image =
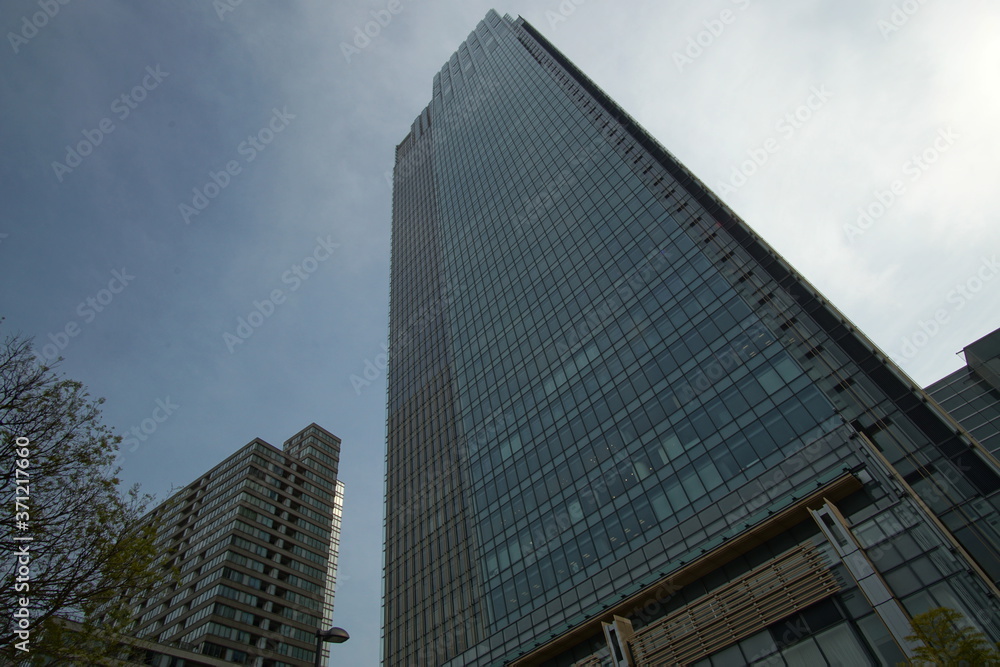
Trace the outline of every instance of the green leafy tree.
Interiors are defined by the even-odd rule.
[[[961,613],[952,609],[939,607],[913,617],[911,624],[913,633],[905,638],[909,641],[922,644],[916,650],[915,657],[918,662],[926,662],[949,667],[963,665],[974,667],[990,665],[1000,665],[1000,654],[996,647],[990,645],[983,633],[969,624]]]
[[[0,512],[0,574],[3,589],[0,606],[5,631],[0,636],[0,664],[107,664],[129,648],[120,642],[131,621],[129,598],[146,596],[161,580],[154,545],[156,526],[142,520],[150,498],[140,494],[137,487],[121,493],[114,460],[120,439],[101,423],[100,400],[92,400],[83,384],[63,377],[38,362],[31,350],[31,339],[9,334],[0,346],[0,466],[3,472],[2,499],[5,511]],[[71,630],[61,619],[74,620]],[[28,614],[20,610],[26,601]]]

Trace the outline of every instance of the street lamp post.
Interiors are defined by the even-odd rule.
[[[315,667],[321,667],[321,661],[322,645],[324,642],[333,643],[342,643],[347,641],[350,637],[347,631],[342,628],[337,627],[333,627],[328,630],[320,630],[316,632],[317,642],[315,661]]]

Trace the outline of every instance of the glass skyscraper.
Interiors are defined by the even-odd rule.
[[[393,195],[383,659],[386,665],[581,665],[894,664],[910,653],[908,617],[939,605],[956,608],[994,639],[1000,639],[997,598],[1000,567],[976,554],[997,553],[998,462],[695,177],[523,19],[489,13],[433,79],[432,98],[396,150]]]
[[[316,659],[316,631],[331,626],[343,500],[343,483],[337,479],[341,439],[313,423],[285,442],[281,450],[257,438],[172,496],[150,514],[162,523],[157,540],[166,567],[174,568],[178,578],[169,578],[153,596],[140,602],[134,635],[209,658],[204,664],[242,664],[257,667],[309,667]],[[187,663],[159,646],[150,647],[147,664],[162,667]]]

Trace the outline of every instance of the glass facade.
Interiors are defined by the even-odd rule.
[[[966,347],[964,351],[967,365],[927,387],[928,394],[936,401],[994,457],[1000,456],[1000,328]],[[990,512],[980,512],[980,520],[967,526],[953,516],[957,511],[945,509],[944,521],[950,524],[954,523],[971,550],[977,551],[977,558],[996,580],[1000,580],[1000,556],[995,549],[989,549],[984,545],[1000,541],[1000,517]]]
[[[164,567],[174,569],[178,576],[137,607],[135,636],[232,663],[264,667],[304,667],[315,664],[316,631],[331,625],[344,486],[337,478],[341,440],[314,423],[285,442],[283,450],[257,439],[174,495],[151,513],[162,525],[157,541],[165,557]]]
[[[927,392],[985,447],[994,456],[1000,455],[1000,328],[965,348],[966,366],[952,373],[927,387]]]
[[[386,665],[571,664],[607,653],[599,622],[618,612],[640,628],[688,603],[789,547],[788,534],[817,545],[844,579],[820,604],[837,610],[838,619],[780,650],[809,656],[858,651],[875,665],[897,654],[879,652],[898,617],[939,599],[927,591],[933,581],[970,611],[990,610],[996,582],[974,560],[976,548],[958,549],[971,568],[934,564],[957,545],[956,533],[984,514],[996,517],[1000,482],[996,462],[950,423],[900,371],[742,222],[527,23],[491,12],[434,78],[432,100],[398,148],[394,184],[392,288],[390,311],[384,657]],[[808,495],[837,489],[841,497],[833,511],[870,562],[887,563],[897,541],[919,544],[921,586],[888,585],[893,612],[860,575],[837,565],[847,552],[829,546],[830,534],[809,511],[824,505]],[[911,524],[863,544],[855,533],[861,525],[903,525],[901,515]],[[846,607],[852,588],[864,588],[867,607]],[[797,517],[794,531],[774,531],[774,516]],[[979,534],[976,547],[995,553],[1000,540]],[[953,512],[955,524],[942,527],[929,510]],[[669,596],[652,595],[670,581]],[[982,623],[996,635],[995,618]]]

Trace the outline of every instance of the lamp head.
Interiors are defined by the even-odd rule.
[[[347,641],[350,637],[348,632],[342,628],[338,627],[333,627],[327,630],[317,631],[316,636],[324,642],[333,643],[342,643]]]

